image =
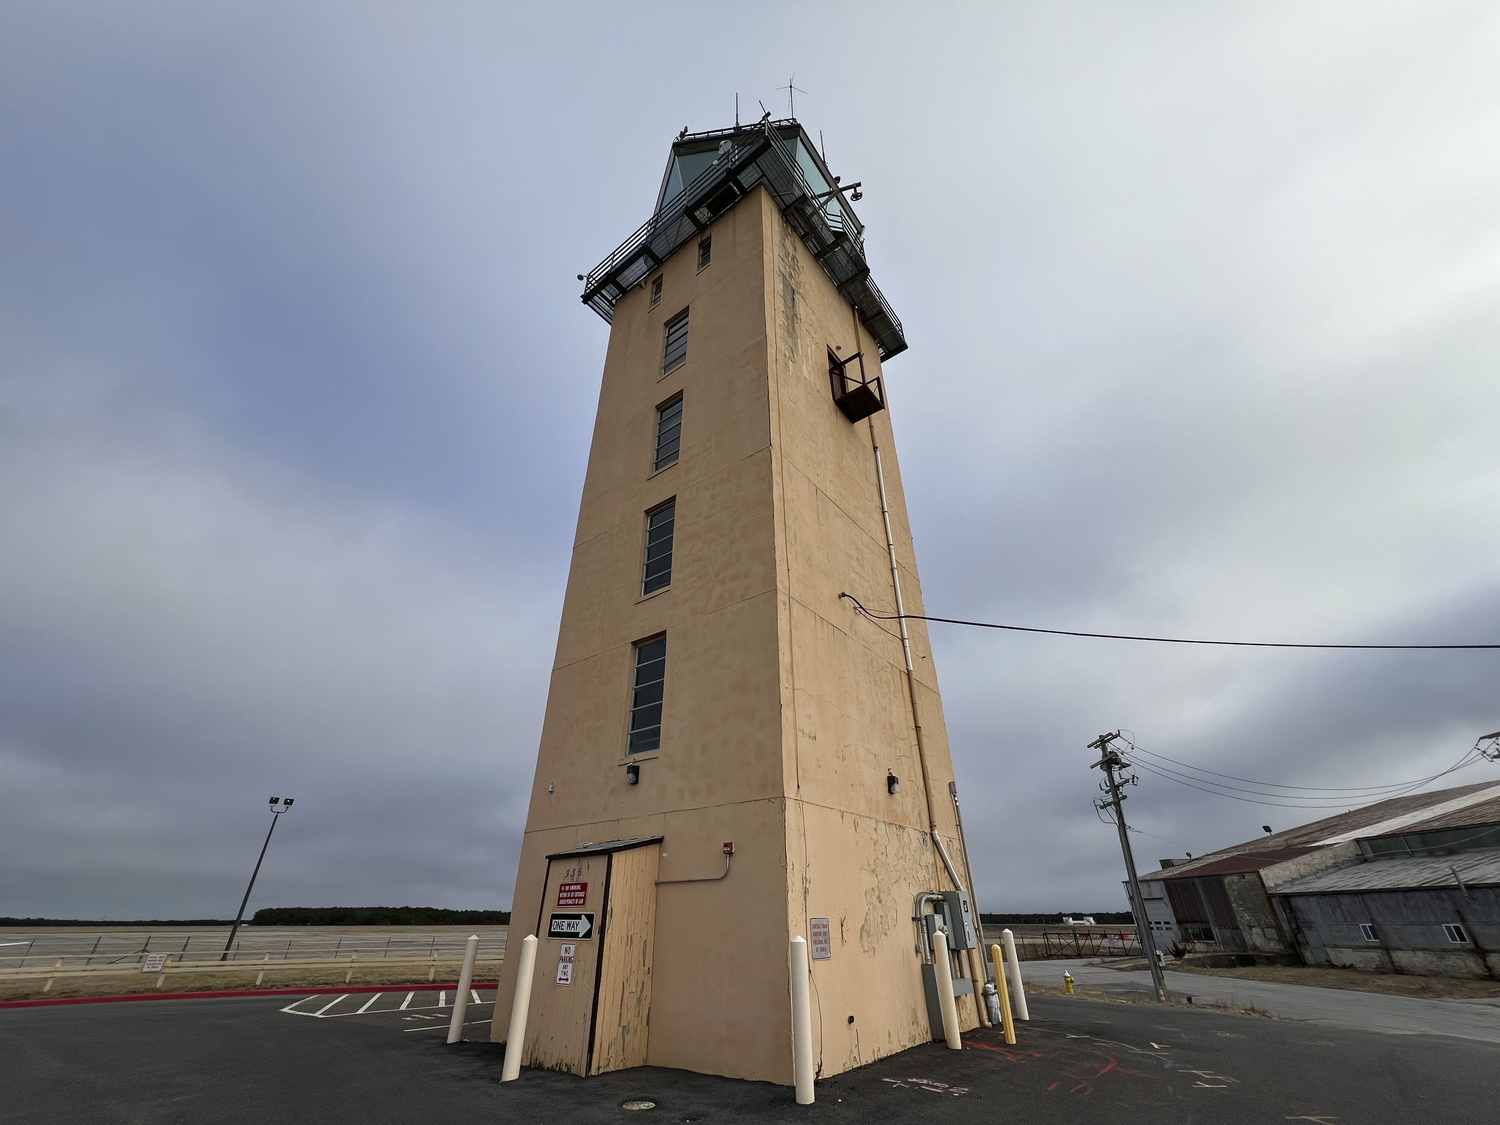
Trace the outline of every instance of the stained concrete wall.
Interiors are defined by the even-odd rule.
[[[657,886],[649,1063],[789,1084],[792,1080],[787,943],[816,917],[830,919],[832,958],[813,962],[816,1048],[827,1076],[930,1039],[911,914],[916,893],[950,886],[933,848],[899,640],[891,627],[862,618],[838,595],[846,589],[879,613],[895,607],[871,446],[881,447],[907,612],[924,612],[888,412],[851,425],[831,402],[827,350],[864,351],[867,372],[880,373],[875,343],[761,188],[713,223],[712,264],[700,271],[693,242],[664,264],[661,304],[649,308],[649,281],[620,300],[613,322],[515,893],[512,936],[519,940],[549,909],[541,900],[548,853],[607,839],[661,834],[661,880],[713,875],[722,869],[721,841],[735,841],[733,868],[726,880]],[[641,765],[639,786],[623,779],[634,642],[664,630],[668,639],[662,749],[629,759]],[[938,827],[962,873],[965,863],[947,787],[953,776],[930,646],[921,622],[912,624],[918,698]],[[649,598],[640,596],[646,510],[674,496],[677,502],[672,585]],[[684,397],[681,460],[660,472],[651,472],[656,407],[679,392]],[[687,362],[662,376],[663,324],[685,308],[691,312]],[[505,964],[496,1012],[509,1011],[515,966]],[[973,999],[963,999],[962,1023],[978,1023]],[[887,794],[887,770],[903,779],[899,795]],[[546,1005],[548,989],[539,982],[532,1003]],[[537,982],[550,981],[554,966],[538,965]]]
[[[1249,952],[1282,954],[1290,951],[1288,943],[1284,940],[1279,923],[1258,872],[1228,874],[1222,878]]]
[[[1308,944],[1306,951],[1313,963],[1421,975],[1500,976],[1500,887],[1477,887],[1468,896],[1454,887],[1329,894],[1281,895],[1276,897],[1303,932]],[[1469,942],[1454,944],[1443,930],[1444,923],[1461,924]],[[1361,931],[1361,924],[1374,925],[1378,941],[1369,941]]]

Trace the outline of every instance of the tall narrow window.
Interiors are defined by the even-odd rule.
[[[659,303],[661,298],[663,285],[663,276],[658,276],[653,280],[651,288],[650,307],[654,309]]]
[[[701,270],[705,268],[710,264],[711,256],[711,236],[702,239],[698,246],[698,269]]]
[[[652,472],[658,471],[676,462],[679,458],[682,411],[683,400],[681,394],[669,403],[658,408],[655,453]]]
[[[660,748],[666,649],[666,639],[664,635],[651,640],[637,643],[635,647],[635,672],[627,753],[632,754],[654,751]]]
[[[684,362],[686,356],[689,324],[688,312],[684,311],[665,326],[665,337],[663,367],[663,374],[671,371]]]
[[[670,586],[671,577],[675,507],[675,499],[649,513],[647,517],[647,535],[643,583],[643,596]]]

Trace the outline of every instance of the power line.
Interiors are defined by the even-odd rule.
[[[1258,805],[1310,810],[1348,808],[1376,803],[1407,794],[1431,782],[1487,759],[1488,755],[1479,749],[1483,737],[1451,766],[1429,777],[1403,784],[1393,792],[1348,796],[1341,799],[1333,791],[1324,796],[1299,797],[1289,794],[1266,793],[1256,790],[1248,790],[1189,775],[1141,760],[1140,754],[1147,754],[1127,738],[1121,738],[1137,757],[1135,765],[1151,774],[1190,788],[1224,798]],[[1255,796],[1238,796],[1237,793],[1249,793]],[[1257,801],[1256,797],[1277,798]]]
[[[1223,774],[1152,752],[1132,744],[1132,752],[1181,766],[1196,773],[1200,773],[1242,782],[1265,789],[1289,789],[1321,794],[1344,794],[1357,796],[1364,794],[1378,793],[1432,780],[1441,774],[1426,778],[1419,782],[1405,782],[1374,786],[1346,787],[1313,787],[1261,782],[1232,775]]]
[[[1330,790],[1303,795],[1266,791],[1273,787],[1247,788],[1214,781],[1178,771],[1154,762],[1141,762],[1142,767],[1151,766],[1166,775],[1199,782],[1217,789],[1273,798],[1287,802],[1316,802],[1312,807],[1325,807],[1330,803],[1337,805],[1386,799],[1407,792],[1436,780],[1457,770],[1477,763],[1482,758],[1472,757],[1473,751],[1469,751],[1454,765],[1434,775],[1381,788],[1375,791],[1359,792],[1344,790]],[[1131,750],[1139,755],[1155,756],[1132,745]],[[1249,785],[1260,785],[1251,781]]]
[[[874,613],[865,607],[851,594],[844,592],[839,597],[851,600],[861,613],[874,620],[917,620],[999,630],[1096,639],[1106,639],[1194,645],[1287,649],[1347,650],[1500,650],[1500,643],[1474,644],[1348,644],[1273,642],[1197,639],[1099,633],[981,622],[913,614],[882,615]]]

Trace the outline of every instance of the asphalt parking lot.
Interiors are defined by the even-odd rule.
[[[231,1122],[424,1123],[470,1118],[499,1122],[734,1121],[858,1121],[987,1123],[1010,1117],[1030,1123],[1213,1123],[1217,1125],[1296,1121],[1380,1125],[1393,1121],[1458,1125],[1493,1121],[1492,1092],[1500,1045],[1424,1035],[1395,1036],[1206,1011],[1036,996],[1018,1047],[1008,1048],[993,1031],[971,1032],[961,1053],[926,1045],[818,1084],[816,1105],[797,1107],[788,1088],[647,1067],[588,1079],[528,1070],[515,1083],[498,1083],[503,1051],[487,1042],[492,992],[471,1009],[470,1042],[448,1047],[438,1029],[446,1026],[453,998],[395,990],[383,994],[141,1002],[0,1010],[0,1053],[6,1122]],[[654,1102],[655,1109],[638,1113],[621,1107],[633,1099]]]

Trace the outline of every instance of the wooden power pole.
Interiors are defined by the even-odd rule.
[[[1123,810],[1124,795],[1121,791],[1121,782],[1134,783],[1134,776],[1124,780],[1116,776],[1116,771],[1131,766],[1111,744],[1121,733],[1117,731],[1110,734],[1103,734],[1088,746],[1100,752],[1102,758],[1090,768],[1099,768],[1104,772],[1105,782],[1099,787],[1108,797],[1096,799],[1096,807],[1111,809],[1118,830],[1141,946],[1146,956],[1158,1001],[1162,1003],[1168,1002],[1162,969],[1157,957],[1154,941],[1140,888]]]

